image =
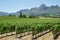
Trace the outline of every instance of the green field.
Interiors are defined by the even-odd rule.
[[[19,18],[19,17],[9,17],[9,16],[2,16],[0,17],[0,34],[2,36],[2,34],[6,34],[7,37],[7,33],[11,33],[11,36],[14,31],[16,33],[16,37],[18,37],[18,34],[21,34],[19,35],[20,37],[22,36],[23,37],[25,35],[26,32],[28,33],[26,35],[31,34],[33,36],[33,38],[36,38],[37,36],[35,36],[40,33],[44,34],[44,32],[47,33],[47,30],[49,34],[49,31],[51,30],[54,38],[58,38],[55,35],[59,34],[60,33],[60,18],[44,18],[44,17],[39,17],[39,18]],[[32,32],[32,34],[30,32]],[[24,35],[22,35],[24,33]],[[48,31],[49,30],[49,31]],[[40,35],[41,35],[41,34]],[[39,36],[39,35],[38,35]]]
[[[14,17],[10,17],[2,16],[4,17],[0,17],[0,23],[22,23],[20,22],[25,23],[35,23],[33,22],[38,23],[49,23],[47,22],[56,23],[60,23],[60,18],[42,18],[44,17],[38,18],[24,18]]]

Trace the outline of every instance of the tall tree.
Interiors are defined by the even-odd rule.
[[[18,17],[22,17],[22,11],[20,11],[20,16]]]

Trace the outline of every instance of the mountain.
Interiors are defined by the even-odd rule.
[[[8,13],[6,12],[0,12],[0,16],[8,16]]]
[[[40,16],[60,16],[60,6],[59,5],[55,5],[54,7],[54,5],[50,6],[46,6],[45,4],[41,4],[39,7],[35,7],[30,9],[23,9],[21,10],[16,13],[19,14],[20,12],[21,11],[23,15],[24,14],[27,15]]]
[[[34,16],[42,16],[46,17],[44,16],[51,17],[49,16],[54,17],[60,17],[60,6],[58,5],[47,6],[44,4],[42,4],[38,7],[34,7],[30,9],[23,9],[18,11],[14,13],[1,12],[0,11],[0,16],[8,16],[9,14],[14,15],[20,15],[20,12],[23,12],[21,13],[29,16],[33,15]]]

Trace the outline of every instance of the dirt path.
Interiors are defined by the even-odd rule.
[[[0,39],[1,40],[18,40],[20,39],[16,39],[15,36],[15,35],[7,37]]]
[[[32,40],[32,35],[30,35],[20,38],[21,39],[15,38],[15,35],[7,37],[0,39],[1,40]],[[49,33],[44,35],[36,39],[39,40],[53,40],[53,36],[52,32]],[[60,36],[59,36],[57,40],[60,40]]]
[[[20,39],[21,40],[32,40],[32,35],[28,35],[30,36],[26,36]]]
[[[53,36],[51,31],[50,33],[44,35],[36,39],[39,40],[53,40]]]
[[[59,40],[60,40],[60,36],[56,39]]]
[[[23,37],[19,39],[20,38],[15,38],[15,35],[7,37],[0,39],[1,40],[32,40],[32,35],[30,35]]]

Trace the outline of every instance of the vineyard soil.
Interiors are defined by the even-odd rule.
[[[0,39],[1,40],[32,40],[32,35],[30,35],[23,37],[19,39],[20,38],[15,38],[15,35],[7,37]],[[53,40],[53,36],[52,32],[49,33],[44,35],[36,39],[39,40]],[[60,36],[59,36],[57,40],[60,40]]]

